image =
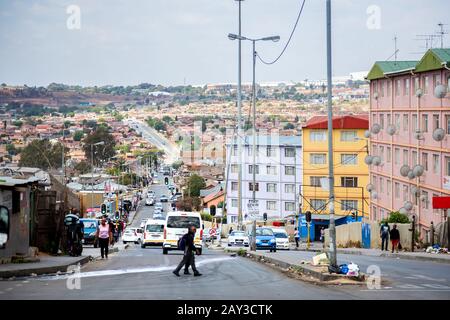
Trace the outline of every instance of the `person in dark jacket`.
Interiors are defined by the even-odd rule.
[[[380,229],[380,236],[382,240],[382,251],[384,250],[388,251],[388,244],[389,238],[390,228],[387,222],[384,222]]]
[[[398,253],[398,245],[400,241],[400,234],[397,228],[397,226],[395,223],[392,230],[390,230],[390,236],[392,247],[392,253],[394,252],[394,248]]]
[[[188,233],[184,235],[181,241],[183,241],[185,246],[184,251],[183,259],[182,260],[177,267],[173,272],[176,276],[180,277],[179,272],[184,265],[185,269],[184,274],[189,274],[188,269],[189,265],[191,266],[195,276],[201,276],[201,273],[197,269],[195,265],[195,261],[194,252],[199,253],[197,249],[194,244],[194,239],[196,232],[195,226],[191,226],[188,231]]]

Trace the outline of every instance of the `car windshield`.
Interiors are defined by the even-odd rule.
[[[149,232],[163,232],[164,230],[164,225],[159,225],[161,224],[155,225],[151,224],[153,225],[147,225],[146,227],[146,231]]]
[[[170,216],[168,219],[167,223],[167,227],[172,228],[187,228],[191,226],[192,225],[196,227],[196,228],[200,228],[200,220],[198,217],[184,216]]]
[[[256,235],[259,236],[273,236],[273,231],[270,229],[257,229],[256,231]]]
[[[288,238],[287,234],[283,232],[274,232],[275,237],[278,238]]]
[[[231,236],[245,236],[245,233],[243,232],[237,232],[233,231],[231,234]]]

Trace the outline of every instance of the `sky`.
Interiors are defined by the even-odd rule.
[[[53,82],[85,86],[118,85],[135,85],[143,82],[166,85],[221,83],[237,82],[238,42],[229,40],[227,34],[238,32],[238,2],[231,0],[0,0],[0,82],[14,85],[45,86]],[[398,38],[398,60],[417,60],[425,50],[425,42],[416,39],[418,35],[435,33],[438,29],[437,23],[450,24],[448,0],[332,0],[332,51],[334,76],[345,76],[351,72],[368,71],[376,60],[387,60],[394,52],[394,36]],[[326,78],[326,0],[307,0],[298,27],[286,52],[276,64],[268,66],[257,63],[257,82],[317,80]],[[281,36],[280,42],[259,42],[256,50],[266,61],[275,58],[282,49],[290,34],[303,0],[244,0],[242,4],[242,34],[248,37]],[[244,41],[242,50],[243,66],[243,82],[250,82],[252,63],[251,43]],[[79,10],[79,15],[70,10],[74,4]],[[450,35],[446,36],[445,43],[450,47]],[[434,46],[441,45],[436,40]]]

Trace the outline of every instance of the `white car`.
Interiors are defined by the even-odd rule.
[[[242,231],[232,231],[228,238],[228,246],[243,246],[248,247],[249,245],[249,239],[246,233]]]
[[[165,220],[153,219],[149,219],[145,225],[143,242],[142,240],[141,244],[141,248],[145,248],[148,245],[162,245],[164,240],[164,230]]]
[[[155,194],[153,190],[149,190],[148,192],[147,190],[147,197],[151,198],[155,196]]]
[[[154,206],[154,210],[157,210],[164,211],[163,208],[163,204],[161,202],[157,202]]]
[[[290,246],[289,241],[289,237],[286,230],[283,228],[272,228],[274,234],[276,239],[276,248],[280,250],[289,250]]]
[[[122,237],[122,240],[124,244],[131,242],[136,243],[134,244],[139,244],[139,243],[141,240],[138,234],[136,229],[128,228],[130,229],[126,229]]]
[[[142,219],[141,221],[140,228],[143,229],[144,228],[146,223],[148,219]]]
[[[147,197],[149,198],[146,198],[145,203],[146,206],[150,206],[154,205],[155,201],[155,199],[151,197]]]

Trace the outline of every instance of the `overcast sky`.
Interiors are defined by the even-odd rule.
[[[216,83],[237,81],[237,42],[228,40],[227,33],[237,33],[238,4],[232,0],[0,0],[0,82],[21,85],[47,85],[52,82],[86,85],[131,85],[144,82],[167,85]],[[386,60],[394,51],[394,35],[398,35],[399,60],[415,60],[421,56],[416,52],[424,51],[425,42],[415,40],[417,34],[435,33],[438,22],[450,23],[448,14],[449,0],[333,0],[332,14],[333,38],[333,74],[338,76],[369,69],[375,60]],[[259,82],[313,79],[323,79],[326,74],[325,0],[306,0],[304,11],[291,44],[285,54],[277,64],[271,66],[257,65],[257,77]],[[243,35],[253,37],[281,35],[280,43],[258,43],[258,53],[268,60],[277,56],[288,37],[303,0],[244,0],[243,5]],[[249,43],[243,46],[243,81],[251,81],[251,48]],[[80,9],[80,29],[69,29],[66,24],[71,15],[66,12],[68,5],[77,5]],[[376,12],[368,15],[367,10],[372,4],[379,8],[379,21]]]

